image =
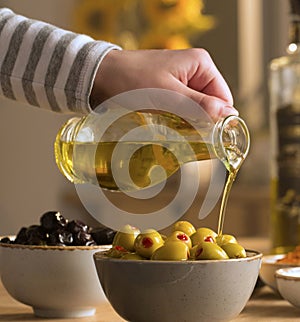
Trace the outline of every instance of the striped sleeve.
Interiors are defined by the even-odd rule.
[[[30,19],[16,14],[9,9],[3,7],[0,11],[0,95],[35,106],[63,113],[73,112],[78,113],[87,113],[91,111],[89,100],[96,72],[102,60],[110,50],[121,48],[113,44],[102,41],[97,41],[86,35],[77,34],[40,21]]]

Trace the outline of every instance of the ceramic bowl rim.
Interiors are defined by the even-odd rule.
[[[299,274],[300,270],[300,266],[295,266],[293,267],[289,267],[283,268],[276,270],[275,275],[276,278],[278,279],[287,280],[300,281],[300,274],[296,275],[290,274],[287,275],[288,272],[291,271],[297,270]]]
[[[285,262],[278,262],[278,260],[283,258],[287,255],[285,254],[272,254],[268,255],[263,255],[262,260],[262,266],[272,267],[276,268],[276,270],[283,268],[287,268],[300,266],[300,261],[299,263]]]
[[[286,256],[286,254],[270,254],[268,255],[263,255],[262,262],[263,264],[268,265],[278,265],[280,266],[293,265],[293,263],[279,262],[276,261],[285,257],[283,256]]]
[[[184,260],[180,261],[172,260],[148,260],[130,259],[122,260],[119,258],[114,258],[105,256],[105,251],[100,251],[93,254],[94,260],[97,261],[115,262],[122,263],[135,263],[138,265],[149,263],[150,264],[160,265],[164,264],[179,265],[201,265],[209,263],[215,263],[248,262],[255,261],[262,258],[263,254],[261,252],[254,250],[250,250],[246,249],[246,252],[251,254],[253,254],[244,258],[236,258],[216,260]],[[125,265],[127,264],[122,264]]]

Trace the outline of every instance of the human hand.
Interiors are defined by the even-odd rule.
[[[202,106],[213,119],[216,119],[230,115],[238,115],[237,110],[233,106],[233,99],[228,85],[215,65],[207,51],[203,49],[192,48],[183,50],[139,50],[131,51],[125,50],[121,51],[117,50],[112,50],[106,55],[97,72],[91,95],[91,103],[93,108],[106,99],[123,92],[135,89],[146,88],[160,88],[173,90],[189,97]]]

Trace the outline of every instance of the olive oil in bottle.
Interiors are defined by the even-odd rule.
[[[236,150],[248,151],[249,140],[247,127],[239,117],[231,116],[214,124],[204,124],[200,131],[195,129],[192,124],[181,118],[169,113],[143,111],[130,113],[120,118],[105,131],[100,141],[96,140],[91,127],[85,127],[85,118],[74,118],[68,121],[58,133],[55,144],[55,152],[56,162],[61,172],[72,182],[77,184],[88,183],[98,185],[102,188],[115,191],[131,191],[146,188],[158,184],[176,172],[184,163],[205,160],[218,157],[230,171],[236,167]],[[121,140],[124,132],[132,130],[135,126],[145,126],[145,132],[149,138],[149,130],[152,136],[152,140],[144,140],[141,134],[134,140]],[[120,133],[120,138],[115,136],[116,132]]]
[[[59,140],[56,143],[56,156],[59,164],[64,163],[62,168],[66,177],[75,183],[81,183],[88,182],[98,185],[102,188],[110,190],[120,190],[121,188],[126,191],[145,188],[160,183],[163,179],[159,176],[159,172],[155,176],[155,167],[162,167],[165,171],[167,178],[176,172],[183,163],[203,160],[211,158],[208,147],[205,143],[197,142],[120,142],[76,143],[76,154],[80,156],[76,163],[76,168],[73,164],[73,158],[74,142],[63,142]],[[121,177],[124,165],[127,164],[130,177],[132,181],[133,185],[130,182],[119,180],[119,186],[115,181],[112,165],[117,176]],[[116,147],[121,155],[124,150],[123,156],[131,155],[130,160],[118,159],[113,162],[112,155]],[[86,167],[89,163],[92,167]]]

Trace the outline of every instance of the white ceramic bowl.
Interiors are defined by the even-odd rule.
[[[58,246],[32,246],[8,244],[0,243],[0,272],[3,285],[11,296],[16,300],[32,307],[35,315],[45,317],[77,317],[90,316],[94,314],[97,306],[106,299],[98,279],[97,274],[93,260],[93,254],[98,251],[106,249],[111,246],[70,246],[66,247]]]
[[[278,260],[283,258],[286,254],[280,254],[276,255],[267,255],[263,256],[262,261],[261,267],[259,275],[262,282],[271,287],[274,291],[278,293],[277,285],[275,277],[275,272],[279,269],[289,267],[293,267],[297,266],[296,264],[292,264],[282,263],[278,262]]]
[[[293,305],[300,308],[300,267],[292,267],[288,268],[283,268],[276,271],[275,276],[277,284],[278,290],[282,296],[282,297],[288,301]]]
[[[241,312],[251,295],[257,280],[262,255],[254,251],[247,251],[248,257],[240,259],[218,260],[178,261],[126,260],[110,258],[101,252],[95,254],[94,258],[99,278],[104,291],[111,305],[120,316],[129,321],[162,321],[167,322],[172,321],[210,322],[231,320]]]

